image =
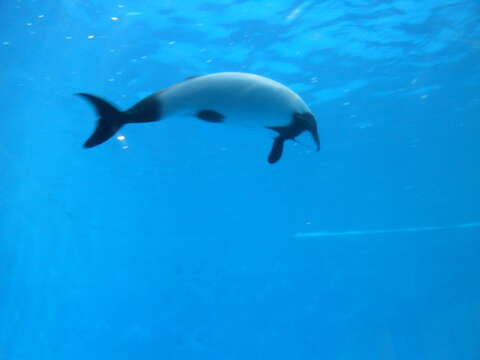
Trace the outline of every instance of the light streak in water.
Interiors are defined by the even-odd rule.
[[[307,238],[330,237],[358,236],[397,233],[418,232],[437,231],[454,230],[472,228],[480,228],[480,222],[472,222],[470,223],[466,223],[453,225],[439,226],[430,226],[386,229],[364,230],[359,230],[336,232],[325,231],[323,232],[311,232],[299,233],[295,234],[295,238]]]
[[[285,19],[287,23],[291,22],[296,19],[299,15],[301,15],[304,10],[310,5],[314,2],[311,1],[305,1],[292,10],[286,17]]]

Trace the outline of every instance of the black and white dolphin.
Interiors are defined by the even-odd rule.
[[[304,101],[294,92],[287,87],[273,80],[253,74],[229,72],[224,72],[190,78],[148,96],[126,111],[120,111],[106,101],[94,95],[83,93],[78,94],[91,102],[95,107],[99,117],[95,131],[85,143],[83,147],[88,148],[96,146],[108,140],[125,124],[157,121],[175,115],[192,115],[207,122],[244,125],[271,129],[278,134],[275,139],[268,159],[268,163],[274,163],[279,160],[282,154],[285,141],[296,137],[304,131],[308,131],[312,136],[318,151],[320,144],[316,121],[311,111]]]

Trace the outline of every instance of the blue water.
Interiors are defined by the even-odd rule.
[[[480,360],[480,211],[479,170],[480,138],[480,3],[476,0],[325,0],[283,0],[141,1],[14,0],[1,2],[0,40],[2,119],[0,123],[0,360],[155,359],[271,359]],[[323,148],[317,154],[309,136],[301,135],[298,143],[288,142],[282,160],[273,166],[266,162],[272,138],[253,136],[247,131],[177,117],[156,123],[126,126],[121,132],[125,140],[114,139],[88,151],[81,147],[96,125],[92,108],[73,93],[86,92],[102,96],[124,110],[149,94],[188,77],[221,71],[251,72],[280,81],[300,94],[316,114]]]

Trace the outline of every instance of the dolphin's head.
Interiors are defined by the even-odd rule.
[[[303,113],[297,113],[296,116],[296,120],[300,122],[305,130],[309,132],[310,132],[311,135],[317,147],[317,151],[321,150],[320,149],[320,142],[318,130],[317,125],[317,123],[313,114],[309,112],[305,112]]]

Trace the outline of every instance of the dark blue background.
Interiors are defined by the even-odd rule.
[[[1,2],[0,40],[2,117],[0,135],[0,360],[120,359],[392,359],[479,360],[480,286],[479,180],[480,44],[480,5],[474,0],[376,1],[132,1],[21,1]],[[313,153],[309,136],[300,139],[307,147],[288,142],[283,160],[273,167],[265,162],[272,139],[252,136],[247,132],[180,118],[123,128],[128,149],[115,139],[97,148],[83,151],[82,144],[94,128],[95,114],[74,92],[87,92],[103,96],[124,109],[151,93],[189,76],[219,71],[248,71],[271,77],[295,89],[310,105],[318,120],[322,143],[321,153]],[[298,233],[325,233],[323,237],[297,237]],[[421,231],[425,227],[449,228],[436,231]],[[468,229],[455,226],[474,222]],[[340,234],[358,230],[361,235]]]

